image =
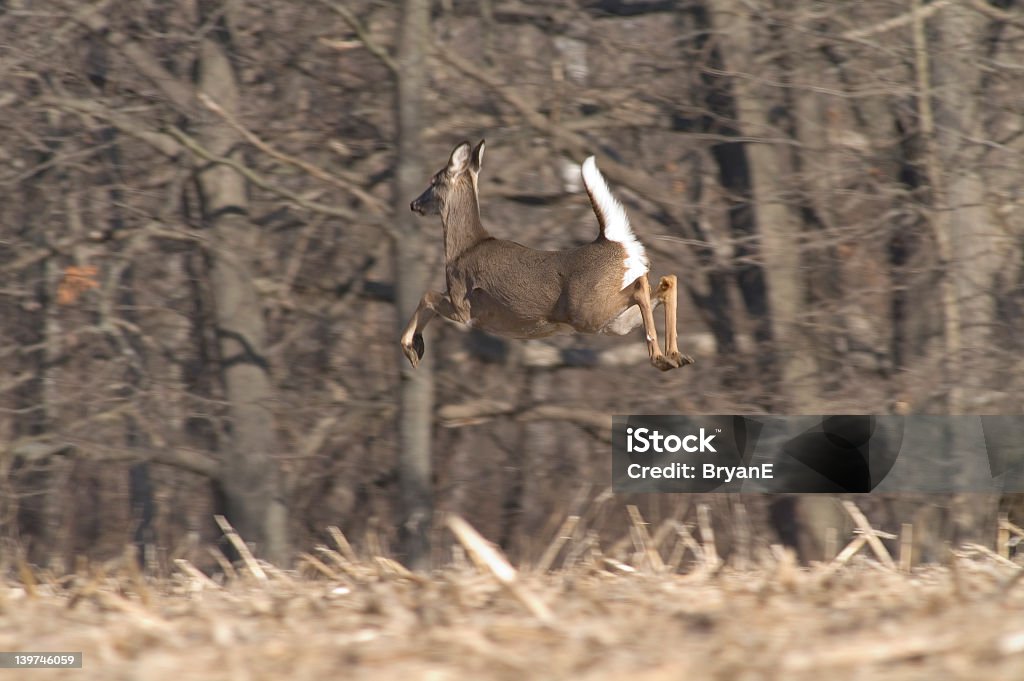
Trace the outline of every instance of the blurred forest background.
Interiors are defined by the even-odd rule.
[[[165,571],[175,556],[209,565],[214,513],[224,513],[263,556],[280,563],[316,544],[335,523],[355,542],[380,544],[420,567],[441,561],[437,511],[457,511],[518,560],[536,558],[567,514],[584,514],[597,543],[628,526],[623,504],[638,504],[647,519],[693,519],[694,497],[611,497],[608,428],[613,413],[1019,413],[1024,385],[1024,184],[1024,7],[1019,0],[874,0],[857,4],[803,0],[404,0],[258,0],[2,0],[0,10],[0,531],[5,557],[21,550],[30,562],[67,571],[79,556],[102,561],[134,543],[152,568]],[[438,322],[428,331],[426,362],[413,372],[399,353],[398,334],[425,287],[444,288],[440,221],[415,218],[407,208],[458,140],[488,140],[480,193],[485,224],[495,235],[549,250],[590,241],[598,228],[580,183],[579,162],[593,152],[648,248],[655,275],[679,274],[681,347],[697,364],[665,375],[649,367],[642,338],[570,337],[511,343]],[[793,543],[805,561],[828,557],[828,528],[846,523],[834,498],[709,497],[724,552],[735,534]],[[1014,513],[1012,501],[967,496],[861,500],[879,528],[915,523],[920,560],[937,559],[944,541],[994,541],[996,513]]]

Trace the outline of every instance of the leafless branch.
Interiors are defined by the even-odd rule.
[[[7,451],[12,456],[32,461],[39,461],[60,455],[74,454],[91,461],[136,463],[146,461],[169,466],[215,479],[220,475],[220,464],[212,457],[196,450],[169,447],[147,449],[100,445],[74,438],[65,439],[40,438],[42,439],[24,439],[13,444]]]
[[[40,100],[44,106],[50,106],[62,110],[76,113],[86,118],[98,118],[106,121],[124,133],[145,143],[163,155],[169,158],[177,158],[183,150],[181,145],[168,135],[149,129],[131,117],[108,107],[96,100],[90,100],[65,97],[45,97]]]
[[[305,161],[277,150],[262,140],[254,133],[246,128],[232,115],[225,110],[211,97],[205,93],[199,93],[198,97],[200,102],[207,108],[220,117],[254,146],[269,156],[289,165],[299,168],[315,178],[352,193],[372,210],[376,215],[385,215],[389,212],[387,204],[373,196],[357,185],[341,178]]]
[[[397,76],[399,72],[399,67],[397,62],[385,48],[377,44],[370,36],[366,29],[351,10],[332,0],[317,0],[343,18],[369,52],[379,59],[391,72],[393,76]]]
[[[97,3],[80,7],[65,21],[48,36],[43,49],[35,52],[29,56],[12,58],[0,63],[0,79],[6,80],[6,77],[11,69],[24,62],[26,58],[40,60],[52,51],[62,46],[73,31],[82,25],[94,20],[96,16],[105,11],[113,0],[99,0]]]
[[[540,421],[561,421],[573,423],[592,430],[606,441],[611,441],[611,415],[591,410],[564,405],[548,404],[540,404],[523,408],[506,402],[490,400],[478,400],[472,402],[440,406],[436,415],[445,427],[458,427],[480,423],[501,416],[510,416],[521,422]]]
[[[197,156],[209,162],[224,165],[230,167],[250,181],[254,185],[313,212],[344,219],[351,222],[381,226],[390,232],[390,228],[387,222],[379,219],[360,215],[348,209],[332,206],[309,200],[290,190],[271,182],[247,166],[235,160],[216,155],[190,136],[173,126],[168,129],[168,134]]]
[[[882,33],[910,24],[916,19],[923,20],[941,10],[948,5],[952,4],[953,0],[937,0],[925,6],[910,11],[874,25],[845,32],[839,35],[842,39],[854,41]]]
[[[127,61],[135,66],[137,70],[162,92],[174,106],[182,112],[190,115],[195,113],[195,90],[190,84],[177,78],[164,67],[150,49],[144,46],[139,42],[115,30],[110,30],[109,17],[99,13],[90,13],[81,19],[82,23],[94,31],[104,35],[108,44],[123,54]]]
[[[1020,28],[1024,28],[1024,17],[1021,16],[1011,11],[1001,9],[983,0],[968,0],[970,5],[978,11],[991,19],[1012,25]]]

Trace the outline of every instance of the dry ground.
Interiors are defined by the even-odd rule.
[[[83,670],[0,671],[1,679],[157,680],[224,679],[254,680],[309,679],[643,679],[799,680],[1024,680],[1024,590],[1016,565],[994,557],[961,558],[953,569],[932,567],[903,574],[860,556],[846,564],[799,568],[782,552],[749,570],[699,568],[689,575],[663,574],[610,561],[579,563],[571,569],[541,574],[520,574],[510,590],[488,569],[463,561],[425,578],[409,575],[387,559],[355,561],[325,551],[296,573],[267,572],[261,580],[248,572],[217,585],[183,566],[180,575],[155,583],[130,574],[0,582],[0,650],[85,651]]]

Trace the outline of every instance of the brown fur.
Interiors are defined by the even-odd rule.
[[[484,147],[483,140],[471,151],[467,142],[456,146],[446,167],[434,175],[427,190],[411,204],[411,209],[424,215],[441,214],[445,246],[447,294],[427,291],[402,336],[402,350],[414,368],[425,351],[421,332],[435,314],[498,335],[521,339],[538,338],[566,332],[623,334],[643,323],[652,364],[664,371],[691,363],[692,359],[678,352],[676,329],[676,276],[663,277],[653,295],[645,274],[623,288],[626,251],[620,243],[606,239],[602,232],[594,242],[570,249],[555,251],[535,250],[512,241],[496,239],[486,232],[480,220],[477,185]],[[653,305],[665,303],[666,347],[664,354],[659,348],[653,318]],[[595,206],[599,221],[605,219]]]

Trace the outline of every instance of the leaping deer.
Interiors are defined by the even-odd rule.
[[[664,371],[694,363],[692,358],[678,352],[676,323],[677,280],[674,275],[662,277],[653,295],[647,276],[649,265],[645,249],[634,234],[623,206],[614,198],[592,155],[582,163],[582,177],[601,230],[593,242],[567,250],[541,251],[491,236],[482,226],[478,198],[478,179],[485,147],[483,140],[472,149],[467,141],[455,147],[446,166],[432,176],[429,187],[409,205],[418,215],[441,215],[445,250],[447,293],[426,291],[401,337],[402,350],[414,368],[425,353],[422,331],[435,314],[500,336],[528,339],[570,332],[624,335],[643,323],[651,364]],[[659,347],[652,307],[665,304],[666,341],[664,354]]]

